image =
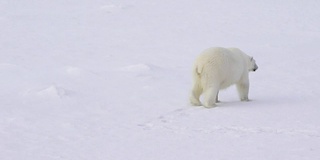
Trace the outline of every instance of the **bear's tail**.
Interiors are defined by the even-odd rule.
[[[194,74],[198,74],[196,75],[200,76],[203,70],[203,66],[198,64],[195,64],[194,67],[194,71],[193,69]]]
[[[198,85],[202,88],[201,81],[201,75],[203,67],[198,65],[194,65],[192,73],[193,77],[193,82]]]

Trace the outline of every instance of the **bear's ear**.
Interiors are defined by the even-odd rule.
[[[250,61],[254,60],[253,59],[253,57],[251,57]]]

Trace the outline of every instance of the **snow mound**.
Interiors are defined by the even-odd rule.
[[[69,67],[66,67],[66,72],[68,75],[75,76],[79,76],[83,74],[83,70],[79,68],[71,66],[67,66]]]
[[[146,72],[151,71],[153,67],[151,65],[145,64],[133,64],[135,65],[130,65],[122,68],[120,69],[121,71],[130,72]]]
[[[66,95],[66,93],[65,89],[58,87],[54,85],[50,86],[44,89],[37,92],[37,95],[43,97],[58,97],[62,98],[61,97]]]
[[[32,97],[36,97],[42,99],[59,99],[70,95],[70,91],[67,90],[63,88],[56,85],[50,85],[41,89],[33,89],[28,91],[25,95],[25,96]]]
[[[25,69],[17,65],[8,63],[0,63],[0,69],[1,73],[0,74],[5,74],[3,75],[7,74],[5,75],[10,74],[8,75],[13,74],[21,75],[21,72],[25,71]]]
[[[107,13],[114,13],[119,11],[127,7],[124,7],[126,6],[111,4],[107,4],[109,5],[104,5],[99,8]]]
[[[7,63],[0,63],[0,69],[4,69],[9,68],[16,67],[16,65]]]

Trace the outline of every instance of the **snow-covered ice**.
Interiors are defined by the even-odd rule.
[[[320,74],[319,70],[320,48],[320,2],[316,0],[299,1],[295,0],[276,1],[248,0],[238,1],[226,0],[200,1],[164,0],[160,1],[134,0],[95,0],[43,1],[27,0],[23,1],[1,0],[0,5],[0,153],[0,160],[65,160],[107,159],[114,160],[174,160],[178,159],[225,160],[273,160],[277,159],[306,160],[319,159],[320,155]],[[239,102],[234,86],[221,92],[218,106],[211,109],[190,106],[188,100],[191,84],[191,70],[194,59],[203,50],[213,46],[237,47],[255,57],[259,67],[258,71],[250,75],[251,85],[249,97],[253,101],[247,102]]]

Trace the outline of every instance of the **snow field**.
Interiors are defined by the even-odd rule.
[[[320,141],[319,114],[319,71],[318,56],[320,32],[319,9],[320,3],[314,0],[304,1],[218,1],[129,1],[125,0],[117,1],[86,0],[74,1],[39,1],[30,0],[19,2],[1,0],[0,5],[0,61],[0,156],[3,160],[28,159],[32,160],[91,159],[110,159],[114,160],[137,159],[187,159],[223,159],[227,160],[240,159],[278,159],[303,160],[318,159]],[[259,66],[258,71],[250,75],[251,85],[249,97],[252,101],[245,103],[239,102],[235,88],[232,87],[220,93],[221,103],[215,108],[193,107],[188,104],[188,98],[191,87],[191,69],[194,59],[202,50],[212,46],[238,47],[256,59]]]

